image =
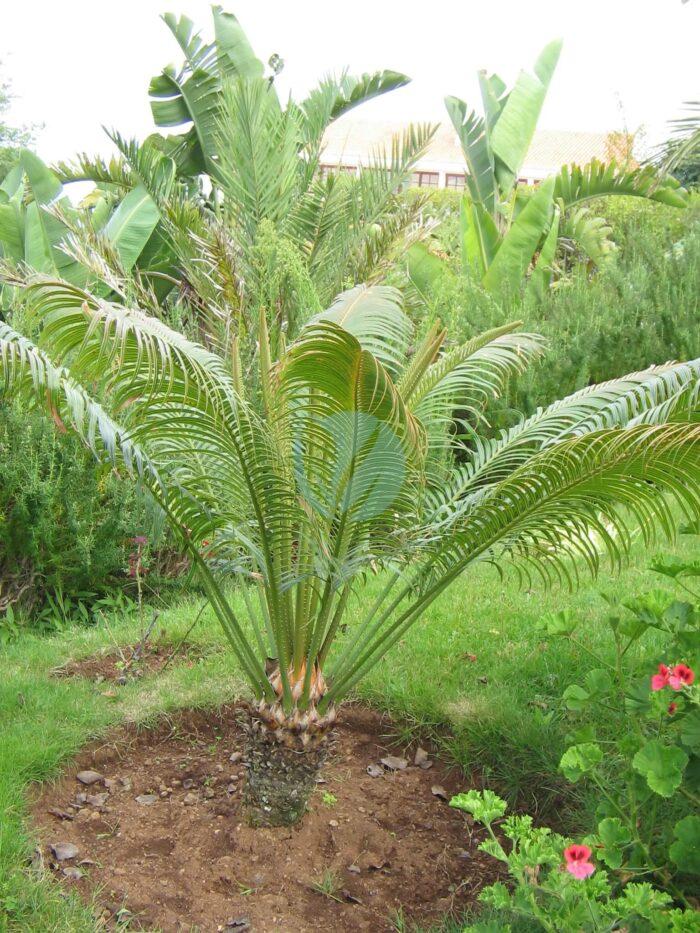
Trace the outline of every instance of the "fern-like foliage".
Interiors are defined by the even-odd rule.
[[[254,695],[293,711],[318,702],[322,709],[343,697],[460,574],[476,561],[515,567],[522,579],[575,584],[582,572],[596,573],[605,555],[618,568],[626,559],[636,526],[649,542],[657,529],[672,535],[677,509],[694,520],[700,516],[700,362],[669,364],[588,389],[545,409],[494,441],[473,441],[470,463],[459,469],[445,447],[440,485],[435,467],[434,422],[468,401],[476,410],[541,351],[541,342],[510,324],[455,349],[445,349],[447,334],[436,326],[416,346],[397,293],[385,287],[358,287],[347,292],[273,352],[264,308],[259,311],[257,392],[244,380],[235,346],[229,359],[180,333],[153,316],[55,280],[9,281],[23,290],[27,314],[40,335],[38,346],[4,324],[0,324],[0,397],[19,396],[78,434],[99,459],[130,475],[148,489],[186,548]],[[327,663],[330,650],[342,631],[350,595],[370,573],[385,573],[382,593]],[[258,592],[259,600],[247,599],[244,619],[222,590],[222,575]],[[312,672],[328,667],[325,694],[312,698]],[[266,676],[265,658],[277,658],[277,680]]]

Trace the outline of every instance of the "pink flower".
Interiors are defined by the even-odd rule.
[[[695,675],[692,669],[686,665],[682,664],[678,664],[670,670],[669,683],[672,689],[676,691],[681,690],[684,685],[690,686],[694,681]]]
[[[585,845],[578,845],[574,844],[565,849],[563,854],[566,862],[566,870],[571,874],[578,879],[584,879],[588,877],[595,871],[595,867],[589,860],[592,853],[590,848]]]
[[[668,707],[668,714],[672,716],[673,715],[674,715],[677,709],[677,703],[673,702],[671,702]]]
[[[669,685],[671,672],[668,667],[662,664],[659,664],[658,669],[658,673],[652,676],[651,681],[651,691],[658,691]]]

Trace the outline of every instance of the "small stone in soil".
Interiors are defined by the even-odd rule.
[[[102,807],[105,803],[108,798],[109,794],[105,792],[106,793],[95,794],[91,794],[87,795],[86,801],[90,806],[97,807]]]
[[[56,807],[49,807],[47,812],[61,820],[73,820],[73,814],[69,812],[60,809]]]
[[[406,770],[408,763],[407,759],[396,756],[390,755],[381,759],[381,763],[390,770]]]
[[[136,802],[141,805],[148,806],[152,805],[158,800],[158,796],[154,794],[146,794],[144,795],[140,795],[135,798]]]
[[[229,761],[232,763],[237,763],[242,760],[243,756],[242,752],[233,752],[230,756]]]
[[[435,796],[443,800],[447,801],[448,797],[447,791],[440,785],[433,785],[431,788],[431,793]]]
[[[67,878],[75,881],[79,880],[83,877],[84,873],[80,868],[76,867],[69,866],[62,870],[62,874]]]
[[[384,772],[383,768],[376,764],[370,764],[366,769],[369,776],[374,778],[382,776]]]
[[[331,819],[333,820],[330,820],[328,825],[333,828],[337,828],[339,826],[339,822],[337,820]]]
[[[352,864],[347,867],[348,871],[354,874],[360,874],[361,870],[359,866]]]
[[[188,806],[194,805],[198,802],[198,798],[196,794],[189,792],[184,798],[183,803]]]
[[[187,790],[191,789],[195,785],[195,781],[192,779],[185,779],[182,783],[183,788]]]
[[[91,770],[83,770],[76,775],[76,779],[84,785],[91,785],[103,779],[103,776],[98,772]]]
[[[55,843],[50,845],[50,849],[54,856],[59,861],[64,861],[72,859],[78,854],[78,847],[72,843],[66,842],[64,843]]]
[[[414,764],[419,767],[425,762],[429,760],[429,756],[426,750],[419,746],[415,753],[414,760]]]

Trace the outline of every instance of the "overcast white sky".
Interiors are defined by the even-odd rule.
[[[410,86],[363,107],[364,119],[443,120],[442,98],[451,93],[477,105],[474,71],[484,67],[510,80],[521,66],[530,67],[541,47],[553,37],[564,37],[564,51],[539,125],[544,128],[605,130],[645,126],[649,140],[663,136],[665,121],[679,115],[683,101],[700,98],[698,75],[698,38],[700,34],[700,0],[567,0],[357,0],[340,4],[321,0],[229,0],[222,5],[238,16],[261,59],[277,51],[285,61],[282,86],[300,96],[326,72],[347,65],[356,73],[387,67],[406,72],[414,79]],[[150,77],[168,63],[181,61],[178,47],[158,15],[165,10],[188,14],[210,35],[209,3],[195,0],[4,0],[0,17],[0,58],[17,96],[11,115],[13,122],[44,122],[37,146],[41,155],[51,161],[82,151],[108,153],[111,145],[101,132],[101,124],[119,129],[124,135],[142,137],[152,131],[147,89]]]

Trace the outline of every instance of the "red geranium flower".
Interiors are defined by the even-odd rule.
[[[671,669],[669,677],[669,683],[672,689],[678,691],[684,686],[689,686],[694,682],[695,674],[691,668],[684,664],[677,664]]]
[[[588,877],[595,871],[595,867],[589,860],[592,853],[590,848],[585,845],[578,845],[574,844],[565,849],[563,854],[566,862],[566,870],[578,879],[584,879]]]
[[[659,664],[658,669],[658,673],[652,676],[651,681],[651,691],[658,691],[669,685],[671,672],[668,667],[662,664]]]

